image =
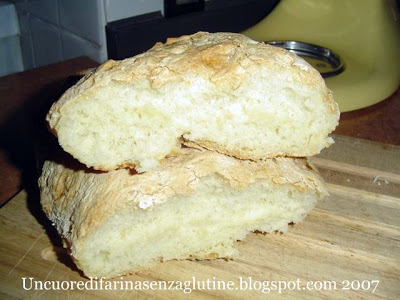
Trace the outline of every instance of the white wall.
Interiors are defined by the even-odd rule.
[[[23,62],[25,70],[84,55],[89,57],[98,62],[104,62],[107,58],[107,50],[105,32],[105,23],[154,11],[163,11],[163,0],[8,0],[15,4],[19,19],[21,36],[20,37]]]
[[[9,2],[4,1],[0,1],[0,76],[3,76],[17,72],[22,71],[23,67],[21,51],[20,44],[20,39],[19,37],[20,33],[17,15],[15,7]]]

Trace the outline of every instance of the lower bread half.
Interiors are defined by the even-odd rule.
[[[237,240],[243,240],[248,233],[256,230],[269,233],[275,231],[286,232],[290,222],[299,223],[312,210],[318,200],[327,195],[322,179],[307,163],[305,159],[280,158],[257,161],[240,160],[214,152],[185,148],[178,154],[168,157],[153,171],[137,175],[127,168],[108,172],[100,172],[74,165],[67,161],[46,161],[39,182],[43,209],[58,230],[78,267],[89,277],[114,277],[149,268],[161,261],[177,259],[208,259],[233,257],[238,254],[234,247]]]

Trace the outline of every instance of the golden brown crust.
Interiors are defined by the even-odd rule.
[[[211,141],[201,140],[197,140],[196,142],[185,139],[183,139],[183,144],[188,147],[197,149],[201,149],[213,151],[240,159],[257,161],[258,160],[268,159],[282,157],[288,157],[284,152],[271,154],[261,153],[255,149],[253,152],[252,149],[240,149],[228,150],[217,143]],[[290,157],[295,158],[299,158],[303,157],[302,153],[293,153]],[[310,153],[310,156],[318,154],[319,153]]]

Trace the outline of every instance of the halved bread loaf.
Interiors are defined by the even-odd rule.
[[[108,61],[71,88],[52,107],[47,117],[51,129],[57,136],[61,147],[87,166],[100,170],[111,170],[121,167],[134,167],[140,172],[148,171],[157,167],[159,161],[179,147],[182,141],[193,147],[202,147],[244,159],[254,160],[282,156],[301,157],[315,155],[334,141],[328,136],[338,124],[339,110],[319,73],[303,60],[294,54],[282,49],[254,41],[240,34],[228,33],[209,33],[201,32],[193,35],[170,39],[164,44],[158,43],[147,52],[122,61]]]
[[[250,232],[256,230],[265,232],[286,231],[290,222],[301,222],[315,205],[317,200],[327,195],[322,179],[307,163],[306,159],[281,158],[256,161],[240,160],[214,152],[187,148],[178,155],[165,158],[156,170],[137,175],[128,169],[121,169],[108,172],[99,172],[77,166],[75,162],[65,162],[46,161],[39,182],[41,193],[41,201],[44,211],[57,228],[77,265],[89,277],[113,277],[148,268],[161,260],[184,259],[208,259],[222,257],[232,257],[236,255],[235,242],[244,238]]]

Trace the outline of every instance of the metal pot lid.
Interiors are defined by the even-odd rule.
[[[313,67],[319,71],[321,75],[325,78],[337,75],[344,71],[345,65],[340,56],[336,54],[330,49],[315,45],[307,43],[295,41],[268,41],[265,43],[275,46],[288,50],[300,56],[313,66]]]

